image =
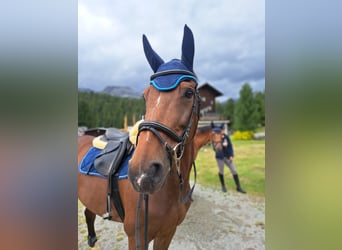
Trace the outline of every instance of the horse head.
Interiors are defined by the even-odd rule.
[[[168,177],[184,158],[190,158],[184,155],[189,155],[192,147],[192,141],[197,127],[200,101],[197,88],[197,77],[193,70],[194,46],[194,39],[191,31],[185,24],[183,39],[181,60],[175,59],[165,63],[161,57],[153,50],[146,36],[143,34],[143,43],[145,55],[154,73],[150,79],[150,85],[144,91],[143,95],[145,100],[146,110],[145,119],[139,126],[137,145],[133,156],[129,163],[129,167],[128,176],[135,190],[141,193],[154,193],[160,190],[165,183]],[[193,160],[194,159],[190,159],[190,167]]]
[[[212,129],[211,138],[211,142],[214,148],[214,150],[222,150],[222,138],[224,135],[224,123],[223,123],[220,125],[215,125],[212,120],[211,125],[211,131]]]

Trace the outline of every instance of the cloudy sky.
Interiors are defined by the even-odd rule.
[[[127,0],[123,1],[111,0],[78,0],[78,87],[88,88],[99,91],[110,85],[123,86],[128,86],[140,93],[149,83],[149,76],[153,73],[144,55],[142,43],[142,34],[146,34],[154,50],[166,61],[176,58],[180,58],[184,24],[188,25],[194,33],[195,45],[194,69],[198,76],[200,84],[207,82],[216,88],[225,95],[218,100],[223,101],[229,98],[238,98],[242,84],[248,82],[254,91],[263,91],[265,87],[265,4],[264,0],[219,0],[215,1],[205,0],[179,0],[167,1],[155,0],[141,1]]]

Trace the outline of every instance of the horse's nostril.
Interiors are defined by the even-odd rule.
[[[148,171],[150,176],[154,176],[158,175],[160,171],[162,168],[162,164],[158,162],[154,162],[152,163],[151,163],[149,171]]]
[[[128,171],[128,176],[132,184],[134,189],[138,192],[143,193],[149,193],[151,194],[159,190],[162,185],[163,185],[167,175],[165,174],[167,173],[165,167],[161,162],[155,160],[146,165],[146,166],[142,172],[139,168],[137,172],[136,169],[132,168],[132,164]]]

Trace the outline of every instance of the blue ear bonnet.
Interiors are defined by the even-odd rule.
[[[167,91],[171,90],[175,88],[179,85],[181,81],[188,80],[194,80],[197,87],[197,77],[193,70],[194,46],[194,38],[192,32],[189,27],[185,24],[182,46],[182,53],[181,60],[174,59],[166,63],[164,61],[152,48],[146,36],[143,34],[143,44],[145,55],[154,73],[150,78],[150,82],[157,90],[162,91]]]
[[[218,134],[221,133],[222,129],[218,127],[214,127],[213,129],[212,127],[212,131],[213,131]]]
[[[181,61],[177,59],[174,59],[170,61],[161,65],[158,69],[156,73],[151,76],[151,80],[150,82],[157,90],[162,91],[167,91],[171,90],[175,88],[179,85],[179,83],[185,80],[194,80],[197,86],[197,79],[196,75],[187,68]]]
[[[220,125],[219,126],[214,124],[213,120],[211,123],[211,127],[212,131],[213,131],[218,134],[221,133],[222,130],[224,126],[224,123],[223,123]]]

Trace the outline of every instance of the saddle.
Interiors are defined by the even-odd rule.
[[[94,166],[97,172],[106,177],[108,177],[107,200],[107,211],[102,217],[105,219],[111,219],[111,206],[110,199],[112,198],[115,207],[122,221],[124,221],[125,216],[118,187],[118,179],[115,175],[121,165],[134,148],[133,144],[130,142],[128,133],[121,132],[121,131],[115,128],[109,128],[105,130],[104,134],[97,137],[93,140],[93,147],[95,147],[102,150],[96,157],[94,161]]]
[[[101,153],[97,155],[94,162],[94,166],[98,173],[106,177],[110,177],[111,175],[115,174],[119,167],[126,157],[130,154],[133,149],[133,146],[129,139],[129,134],[122,132],[118,129],[114,128],[108,128],[103,135],[96,137],[93,141],[93,146],[99,149],[102,149]]]

